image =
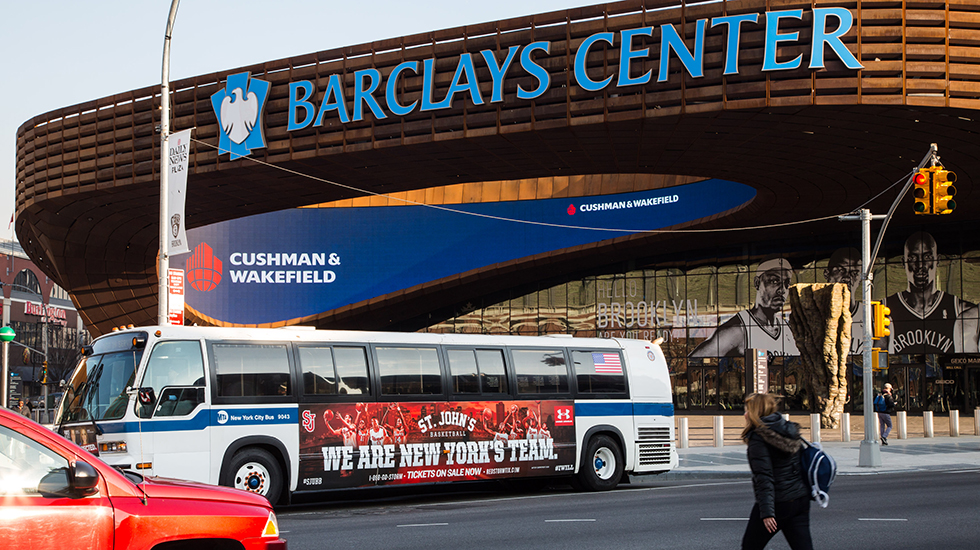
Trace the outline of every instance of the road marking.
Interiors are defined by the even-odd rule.
[[[980,470],[976,469],[965,469],[963,470],[955,470],[943,471],[939,473],[950,474],[973,473],[975,473],[980,472]]]
[[[448,523],[430,523],[426,524],[407,524],[397,525],[398,528],[415,527],[443,526],[448,526]]]
[[[700,518],[701,521],[748,521],[749,518]]]
[[[893,521],[902,522],[909,520],[906,518],[858,518],[858,521]]]
[[[595,522],[597,519],[549,519],[544,521],[547,523],[554,522]]]

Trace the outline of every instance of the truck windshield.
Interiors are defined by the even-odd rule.
[[[125,390],[134,383],[136,366],[140,363],[143,352],[143,348],[118,350],[119,345],[105,345],[111,342],[97,342],[93,346],[95,353],[81,359],[70,379],[56,419],[57,423],[97,420],[115,420],[124,416],[129,397]],[[132,335],[128,335],[126,341],[131,341]]]

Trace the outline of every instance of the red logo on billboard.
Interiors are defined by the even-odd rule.
[[[573,406],[559,406],[555,408],[555,417],[554,422],[555,426],[570,426],[574,425]]]
[[[302,413],[303,418],[302,423],[305,430],[312,433],[315,429],[315,422],[316,414],[311,411],[307,410]]]
[[[214,256],[212,248],[206,243],[202,242],[194,249],[191,257],[187,260],[187,271],[186,275],[187,281],[194,290],[207,292],[213,290],[220,283],[222,275],[222,264],[221,260]]]
[[[572,204],[570,204],[567,210],[568,215],[573,215],[576,213],[576,209],[574,205]]]

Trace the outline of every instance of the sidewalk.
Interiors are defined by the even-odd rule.
[[[851,416],[851,442],[842,442],[840,430],[821,430],[821,445],[837,462],[839,475],[868,475],[938,469],[947,470],[980,468],[980,436],[974,435],[973,416],[960,418],[960,437],[949,437],[949,417],[935,417],[934,430],[936,437],[928,438],[923,437],[921,416],[908,417],[908,439],[898,439],[897,423],[893,417],[894,428],[886,446],[880,446],[881,467],[858,467],[863,428],[863,416]],[[665,479],[749,478],[750,474],[744,445],[739,438],[744,421],[742,415],[724,415],[725,430],[724,447],[713,447],[712,415],[681,415],[689,418],[691,448],[678,450],[680,460],[678,469],[664,475]],[[800,424],[805,438],[811,439],[809,415],[792,415],[791,420]]]

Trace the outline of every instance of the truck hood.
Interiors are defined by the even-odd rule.
[[[149,498],[164,498],[228,502],[260,506],[271,509],[269,502],[265,497],[239,489],[205,484],[177,479],[158,477],[146,477],[143,482],[138,485]]]

